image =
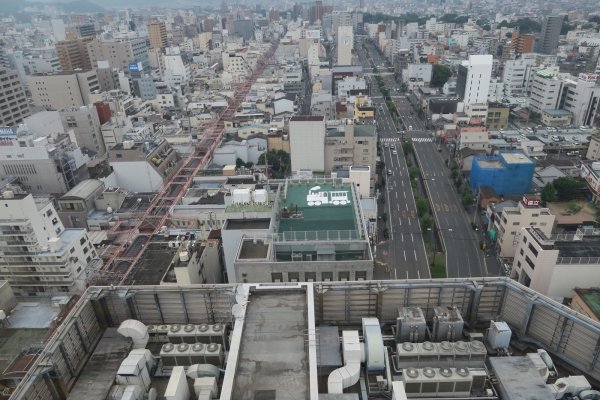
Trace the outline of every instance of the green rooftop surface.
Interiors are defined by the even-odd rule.
[[[578,292],[582,298],[588,306],[596,316],[600,316],[600,290],[596,289],[585,290],[579,289]]]
[[[295,231],[324,231],[347,230],[358,230],[357,223],[355,219],[354,198],[352,195],[352,189],[350,185],[340,185],[311,183],[309,184],[289,184],[287,190],[287,198],[281,202],[281,210],[286,206],[291,213],[296,213],[296,207],[299,212],[302,212],[302,218],[281,218],[279,229],[279,233]],[[320,191],[326,192],[335,191],[347,191],[350,204],[342,205],[325,204],[309,206],[307,203],[307,198],[310,188],[316,186],[320,186]]]

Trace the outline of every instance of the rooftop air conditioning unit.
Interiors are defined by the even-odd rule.
[[[212,334],[212,330],[210,325],[204,323],[197,326],[196,333],[196,342],[205,343],[210,343],[210,339]]]
[[[170,342],[178,344],[183,342],[183,326],[180,324],[173,324],[175,325],[171,325],[167,335]]]
[[[176,361],[178,366],[188,366],[192,364],[190,359],[191,353],[190,345],[186,343],[178,343],[175,348],[175,355]]]
[[[225,344],[225,327],[224,325],[220,323],[215,323],[217,324],[211,325],[211,338],[210,336],[211,343],[217,343],[223,345]]]
[[[421,307],[404,307],[399,309],[399,315],[396,321],[396,341],[405,342],[421,342],[425,340],[426,330],[426,321],[423,313]]]
[[[157,342],[162,343],[168,343],[169,341],[168,337],[168,333],[171,327],[171,325],[156,325]]]
[[[483,343],[479,341],[473,341],[469,343],[471,353],[469,367],[472,368],[483,368],[487,357],[487,349]]]
[[[416,367],[419,366],[419,348],[417,344],[412,343],[409,342],[397,343],[397,355],[396,353],[397,360],[397,366],[400,368]]]
[[[205,351],[206,345],[202,343],[195,343],[191,345],[190,352],[190,360],[192,364],[192,365],[197,364],[204,364],[205,362]]]
[[[454,345],[454,361],[455,367],[470,367],[470,362],[471,354],[470,347],[467,342],[457,341]]]
[[[182,342],[190,344],[192,344],[196,342],[196,335],[197,325],[187,324],[183,326],[181,335],[182,341]]]
[[[160,357],[163,367],[172,367],[177,365],[175,354],[175,346],[171,343],[167,343],[162,346],[160,353]]]
[[[207,345],[205,349],[205,363],[210,364],[217,366],[222,366],[223,362],[223,348],[221,344],[213,343]]]
[[[418,344],[419,348],[419,366],[422,367],[434,366],[438,366],[439,362],[439,352],[437,343],[434,343],[426,341]]]
[[[455,360],[455,347],[453,343],[445,341],[438,344],[439,356],[439,362],[438,367],[444,367],[449,368],[454,366]]]
[[[460,310],[456,307],[443,307],[434,307],[433,327],[432,332],[432,340],[437,341],[442,341],[446,340],[453,341],[461,339],[464,326],[464,322],[461,315]]]

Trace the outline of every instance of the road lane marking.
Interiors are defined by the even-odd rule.
[[[415,261],[419,260],[417,258],[416,249],[413,250],[414,252]]]
[[[403,250],[403,253],[405,261],[407,261],[406,252],[407,251]]]

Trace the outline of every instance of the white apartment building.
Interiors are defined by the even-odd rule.
[[[459,67],[457,79],[457,93],[463,101],[465,105],[476,104],[487,104],[490,83],[493,63],[493,55],[470,55],[468,59],[462,63]]]
[[[337,65],[352,65],[352,53],[354,37],[353,36],[353,30],[352,26],[339,26],[337,30]]]
[[[4,134],[2,144],[0,148],[0,174],[7,176],[15,176],[25,191],[35,194],[62,194],[73,188],[80,179],[79,171],[90,159],[87,155],[83,154],[80,148],[65,134],[50,136],[36,137],[28,131],[26,126],[21,126],[18,130],[14,129],[11,133]]]
[[[485,151],[489,154],[491,146],[487,130],[485,127],[461,127],[459,135],[458,150],[469,148],[476,151]]]
[[[600,230],[589,227],[581,228],[574,234],[547,235],[538,228],[528,227],[521,229],[521,234],[516,249],[511,277],[519,282],[541,294],[556,298],[572,297],[572,290],[576,287],[597,287],[600,283]]]
[[[432,76],[432,64],[428,63],[424,63],[414,64],[410,63],[412,64],[408,64],[408,67],[402,71],[402,79],[404,83],[406,83],[411,80],[416,80],[421,81],[427,86],[430,84]]]
[[[292,171],[306,170],[317,171],[321,172],[325,170],[325,152],[324,145],[326,132],[325,125],[325,118],[322,116],[295,116],[290,119],[289,126],[290,147],[291,165]]]
[[[545,69],[536,71],[532,78],[530,101],[530,106],[531,110],[541,114],[544,109],[558,109],[560,104],[560,100],[564,82],[559,76],[558,69],[557,67],[550,69]]]
[[[96,108],[92,105],[87,106],[67,108],[60,110],[60,117],[65,131],[69,133],[72,132],[79,147],[85,148],[101,156],[106,152],[105,146],[101,131],[101,126]]]
[[[554,225],[555,217],[548,208],[544,208],[540,206],[540,199],[525,196],[516,207],[504,207],[500,209],[496,208],[495,204],[488,205],[487,212],[491,222],[488,230],[493,229],[496,236],[497,252],[501,258],[514,258],[516,251],[518,242],[522,233],[521,227],[535,227],[539,229],[548,237],[551,233]]]
[[[180,54],[180,49],[176,47],[165,48],[165,53],[162,57],[161,62],[161,73],[166,84],[170,87],[175,87],[186,83],[190,77],[189,67],[184,64]]]
[[[527,94],[529,86],[529,82],[531,69],[535,64],[535,55],[523,54],[520,59],[512,60],[507,60],[504,66],[503,77],[502,79],[505,86],[505,94],[511,96],[521,96]]]
[[[97,256],[96,252],[89,239],[85,229],[65,229],[50,199],[46,198],[38,198],[17,188],[4,190],[0,199],[0,206],[2,210],[0,214],[0,278],[9,282],[16,295],[29,296],[69,293],[73,294],[83,292],[85,288],[86,269]]]
[[[577,80],[571,79],[565,79],[565,86],[567,91],[565,96],[564,109],[572,113],[573,117],[573,124],[579,126],[592,126],[595,117],[597,113],[600,101],[600,88],[597,84],[597,74],[579,74]]]
[[[349,98],[348,92],[352,90],[357,90],[362,91],[363,94],[367,94],[367,85],[365,79],[360,77],[351,76],[343,78],[345,79],[336,82],[337,88],[336,92],[339,98]]]

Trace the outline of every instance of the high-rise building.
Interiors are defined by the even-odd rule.
[[[101,126],[96,108],[94,105],[85,105],[87,106],[65,108],[60,110],[60,115],[63,126],[66,132],[73,131],[77,145],[82,148],[89,150],[99,155],[103,155],[106,151],[101,131]]]
[[[503,80],[505,87],[505,94],[512,96],[519,96],[525,95],[528,91],[531,78],[531,70],[535,63],[535,58],[530,55],[523,55],[520,59],[512,60],[507,60],[504,67],[502,80]]]
[[[546,17],[543,23],[539,43],[539,52],[543,54],[551,54],[555,51],[558,46],[560,34],[562,27],[564,19],[564,15],[557,16],[550,16]]]
[[[65,229],[50,198],[34,198],[32,194],[20,191],[15,188],[5,188],[0,199],[3,211],[0,221],[0,251],[3,261],[0,278],[9,282],[16,295],[27,296],[46,296],[50,293],[76,293],[85,290],[86,268],[96,256],[96,251],[88,237],[85,229]]]
[[[90,95],[94,92],[100,89],[98,79],[95,70],[88,71],[63,71],[58,73],[33,75],[29,77],[29,86],[32,96],[33,103],[37,106],[49,109],[57,110],[68,107],[79,107],[90,104]]]
[[[457,94],[463,101],[465,105],[478,104],[483,104],[487,103],[493,63],[493,55],[470,55],[468,60],[463,62],[463,64],[459,66],[457,78]]]
[[[136,62],[141,62],[144,68],[148,67],[148,47],[145,38],[133,38],[135,39],[104,41],[94,40],[87,45],[88,52],[91,64],[95,67],[98,61],[107,60],[111,68],[115,68],[127,70],[130,64]]]
[[[566,79],[565,84],[566,94],[563,109],[572,113],[573,117],[572,123],[576,125],[591,126],[598,112],[600,100],[600,88],[597,84],[598,75],[594,74],[579,74],[577,80],[571,79]]]
[[[517,56],[526,53],[531,53],[534,51],[535,39],[535,35],[529,34],[520,35],[518,31],[514,30],[512,35],[511,48]]]
[[[21,123],[25,117],[30,116],[30,111],[25,92],[16,71],[5,68],[0,68],[0,79],[3,83],[0,87],[0,126],[15,126]]]
[[[541,69],[536,71],[533,75],[531,82],[530,107],[532,111],[541,114],[543,110],[552,110],[560,108],[560,103],[562,96],[564,82],[558,75],[558,68],[552,69]]]
[[[166,26],[164,22],[160,21],[153,21],[148,23],[147,27],[148,31],[148,36],[150,44],[150,49],[159,48],[165,48],[168,44],[167,39],[167,35]]]
[[[87,49],[87,45],[94,37],[88,37],[86,38],[79,38],[71,40],[58,41],[55,46],[58,59],[62,70],[67,71],[78,69],[88,70],[91,69],[91,65]]]
[[[337,32],[337,65],[351,65],[352,63],[353,35],[353,30],[352,26],[339,26]]]

